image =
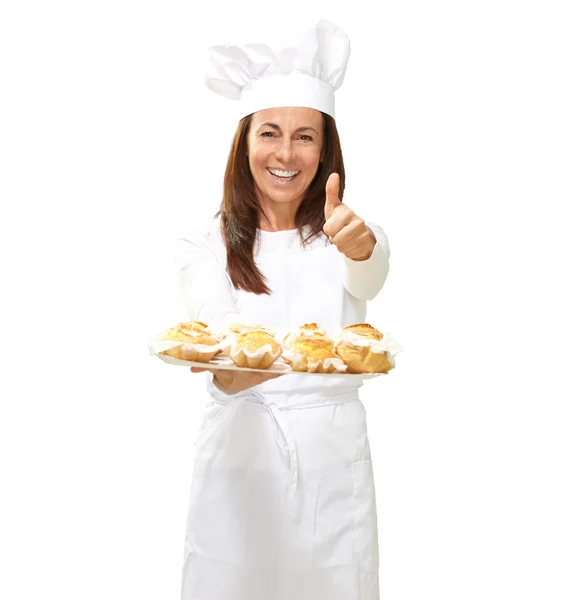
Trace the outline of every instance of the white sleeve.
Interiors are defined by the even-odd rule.
[[[368,301],[375,298],[384,285],[389,269],[390,250],[387,237],[380,226],[367,222],[365,223],[373,232],[377,240],[371,256],[367,260],[361,261],[357,261],[344,257],[345,264],[344,271],[344,285],[347,291],[353,296],[359,299]]]
[[[176,266],[180,288],[183,300],[189,319],[202,321],[210,325],[217,325],[225,321],[237,312],[232,292],[233,288],[230,278],[208,237],[197,230],[192,230],[186,238],[178,240],[176,251]]]

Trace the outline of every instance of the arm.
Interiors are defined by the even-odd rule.
[[[247,322],[238,314],[232,291],[232,284],[223,264],[222,255],[225,248],[216,243],[215,237],[210,239],[194,229],[187,238],[179,240],[176,260],[180,287],[184,303],[190,320],[198,320],[214,327],[222,327],[237,322]],[[280,375],[276,375],[251,372],[243,372],[209,369],[191,368],[192,372],[201,372],[208,369],[212,374],[209,380],[209,385],[214,385],[218,391],[224,394],[232,395]]]
[[[384,284],[389,271],[389,265],[390,251],[387,237],[380,227],[371,223],[366,223],[367,226],[375,239],[375,244],[371,254],[366,260],[353,260],[344,255],[345,268],[344,266],[344,284],[347,291],[356,298],[368,301],[376,297]]]
[[[176,263],[179,285],[186,311],[190,320],[198,320],[215,326],[236,315],[237,311],[233,297],[231,282],[220,259],[219,252],[206,236],[196,230],[192,230],[186,238],[179,240],[176,255]]]
[[[375,224],[367,223],[340,200],[339,193],[340,179],[338,173],[332,173],[328,179],[326,186],[325,221],[323,231],[344,256],[344,286],[351,295],[359,299],[367,301],[373,299],[382,288],[388,273],[390,252],[387,238],[381,228]]]

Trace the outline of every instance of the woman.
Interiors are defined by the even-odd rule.
[[[229,83],[240,81],[246,100],[228,160],[222,206],[207,236],[194,235],[185,241],[180,264],[181,283],[190,318],[221,326],[234,320],[269,325],[282,332],[315,321],[333,335],[347,324],[365,322],[366,302],[376,296],[387,277],[389,253],[387,239],[379,227],[367,223],[342,203],[345,169],[334,119],[333,92],[342,82],[350,45],[341,29],[322,21],[298,43],[292,59],[290,45],[280,54],[264,45],[211,48],[209,86],[228,95]],[[208,397],[198,438],[187,527],[182,600],[375,600],[379,599],[377,532],[374,487],[364,407],[358,397],[360,379],[296,374],[280,376],[213,370],[208,380]],[[244,65],[252,78],[243,84]]]

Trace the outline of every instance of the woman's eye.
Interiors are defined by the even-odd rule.
[[[272,133],[274,132],[263,132],[261,135],[261,137],[267,137],[275,135]]]
[[[313,138],[311,136],[307,135],[301,135],[300,138],[303,141],[312,141]]]

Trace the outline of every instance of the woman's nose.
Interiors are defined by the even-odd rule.
[[[284,162],[289,162],[292,158],[293,154],[293,150],[292,145],[290,141],[281,141],[278,145],[275,153],[277,158],[278,159]]]

